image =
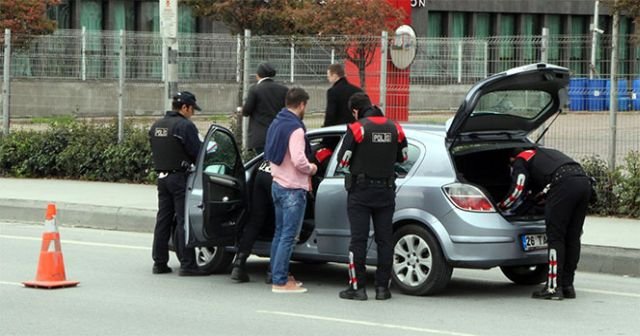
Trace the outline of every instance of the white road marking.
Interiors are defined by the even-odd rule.
[[[477,336],[473,334],[464,333],[442,330],[406,326],[357,320],[344,319],[340,318],[326,317],[322,316],[301,314],[277,311],[259,310],[255,312],[259,313],[278,315],[301,318],[302,319],[312,319],[333,322],[343,323],[375,327],[380,327],[392,329],[410,331],[427,333],[431,333],[454,336]]]
[[[0,285],[4,285],[21,286],[22,288],[23,284],[22,283],[16,282],[0,281]]]
[[[592,289],[577,288],[577,291],[580,292],[582,291],[592,293],[610,295],[620,296],[636,298],[640,298],[640,294],[634,293],[619,292],[609,291],[602,290]]]
[[[70,244],[90,246],[107,247],[126,249],[143,250],[147,251],[152,249],[149,247],[135,246],[129,245],[113,244],[93,242],[89,242],[69,240],[60,240],[64,244]],[[42,238],[26,237],[22,236],[0,235],[0,238],[12,239],[23,240],[27,240],[40,241]]]

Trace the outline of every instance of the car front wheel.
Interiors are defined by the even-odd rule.
[[[548,272],[548,264],[537,264],[539,265],[521,266],[506,266],[500,267],[502,272],[508,279],[517,284],[522,285],[536,285],[544,282],[547,280]]]
[[[415,225],[409,225],[402,227],[394,233],[393,245],[394,247],[394,259],[392,271],[392,277],[394,285],[403,293],[413,295],[428,295],[435,294],[443,290],[447,285],[451,277],[453,268],[446,261],[437,240],[431,233],[421,226]]]
[[[223,247],[218,246],[214,247],[196,247],[196,261],[199,268],[208,273],[222,273],[227,271],[234,258],[234,253],[226,251]]]

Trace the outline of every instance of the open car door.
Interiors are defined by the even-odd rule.
[[[212,124],[206,136],[198,158],[195,170],[188,182],[187,198],[186,203],[187,219],[185,225],[188,247],[219,246],[233,245],[240,222],[244,220],[247,215],[246,188],[245,171],[239,149],[231,132],[226,128]]]

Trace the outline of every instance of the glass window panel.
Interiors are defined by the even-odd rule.
[[[498,114],[509,115],[526,119],[535,119],[538,115],[546,110],[553,100],[551,96],[548,92],[533,90],[514,90],[512,91],[497,91],[486,94],[482,96],[471,115],[471,117],[484,114]]]
[[[475,36],[479,38],[485,38],[489,36],[490,34],[491,28],[490,15],[487,13],[478,13],[476,15]]]
[[[450,38],[451,37],[464,37],[465,35],[465,14],[463,13],[454,13],[451,15],[452,19],[452,29]]]

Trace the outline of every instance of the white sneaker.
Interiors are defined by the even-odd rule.
[[[289,281],[284,285],[272,285],[272,292],[275,293],[303,293],[307,292],[307,289],[301,286],[298,286],[295,282]]]

